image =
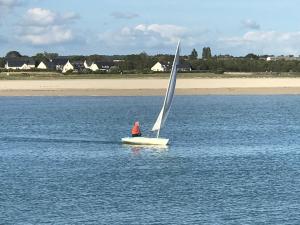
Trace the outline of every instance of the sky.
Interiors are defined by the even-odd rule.
[[[177,41],[181,40],[183,54],[190,54],[194,47],[200,56],[203,47],[210,47],[213,55],[226,54],[241,56],[251,53],[262,55],[266,54],[273,55],[300,55],[300,25],[299,0],[184,0],[57,0],[0,0],[0,56],[4,56],[9,51],[15,50],[24,55],[34,55],[40,52],[55,52],[61,55],[70,55],[74,54],[83,55],[99,54],[101,55],[138,54],[142,52],[153,55],[162,53],[173,54],[175,50]]]

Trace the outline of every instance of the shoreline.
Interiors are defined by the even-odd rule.
[[[69,89],[67,90],[4,90],[0,90],[0,97],[12,97],[41,96],[79,96],[130,96],[165,96],[165,89],[124,89],[114,90],[110,89],[102,90],[94,90],[86,89],[88,90],[76,89]],[[300,87],[298,88],[227,88],[207,89],[203,88],[199,89],[181,89],[175,91],[175,95],[181,96],[206,95],[300,95]]]
[[[72,80],[5,80],[0,81],[0,96],[164,96],[169,79],[156,78],[158,79],[102,79],[96,80],[92,79]],[[211,79],[203,78],[193,78],[189,79],[177,79],[176,95],[282,95],[287,94],[292,95],[296,95],[300,94],[300,78],[215,78]]]

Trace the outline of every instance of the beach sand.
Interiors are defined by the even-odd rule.
[[[62,80],[4,80],[0,81],[0,96],[141,96],[164,95],[168,84],[168,79],[152,79],[84,79]],[[191,79],[177,79],[176,95],[263,95],[286,94],[300,94],[300,78],[224,78],[216,79],[193,78]]]

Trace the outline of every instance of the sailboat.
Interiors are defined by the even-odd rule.
[[[122,143],[134,145],[166,145],[169,143],[169,139],[159,137],[160,133],[160,131],[163,127],[165,123],[169,113],[173,98],[175,90],[176,82],[177,70],[179,62],[180,48],[180,42],[179,40],[177,47],[174,59],[167,89],[162,108],[152,129],[152,131],[156,131],[157,133],[156,138],[144,137],[130,137],[122,138]]]

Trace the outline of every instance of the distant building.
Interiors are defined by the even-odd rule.
[[[63,71],[64,66],[66,65],[69,60],[67,57],[58,57],[54,59],[53,58],[52,62],[56,70],[61,71]]]
[[[85,70],[84,69],[88,68],[89,69],[86,62],[77,61],[71,62],[70,61],[68,58],[64,57],[60,57],[50,61],[41,61],[37,68],[39,69],[46,70],[55,70],[60,71],[63,73],[65,73],[69,71],[77,72],[81,72]]]
[[[73,71],[76,72],[82,72],[86,69],[84,63],[85,62],[79,61],[74,61],[76,62],[72,62],[71,64],[73,67]]]
[[[67,57],[59,57],[49,61],[47,60],[45,60],[41,61],[37,67],[37,69],[46,70],[55,70],[65,72],[71,69],[73,70],[74,68],[68,64],[68,62],[70,63]]]
[[[42,63],[41,61],[37,67],[37,69],[46,70],[56,70],[56,66],[53,61],[42,61]]]
[[[84,66],[86,69],[90,69],[90,68],[93,63],[94,62],[92,62],[85,60],[84,62]]]
[[[108,72],[111,68],[112,66],[113,68],[114,64],[113,62],[93,62],[91,66],[90,67],[91,70],[94,71],[103,71]]]
[[[274,56],[270,56],[266,58],[266,61],[276,61],[280,59]]]
[[[170,63],[166,63],[158,62],[152,67],[151,66],[151,70],[157,72],[165,72],[169,70],[170,70]]]
[[[66,64],[64,65],[62,69],[62,73],[65,73],[71,70],[74,70],[74,66],[71,64],[69,60],[68,60]]]
[[[46,69],[44,70],[48,69],[47,64],[46,66],[46,62],[42,62],[44,61],[40,62],[38,66],[37,65],[37,69]]]
[[[35,61],[33,59],[29,58],[23,58],[19,57],[21,58],[7,58],[6,60],[5,69],[18,70],[27,70],[34,69],[35,67]]]
[[[102,61],[90,62],[86,60],[84,62],[84,68],[89,69],[95,72],[96,71],[104,71],[108,72],[111,68],[115,66],[113,62],[106,62]]]
[[[170,62],[166,63],[158,62],[151,68],[152,71],[159,72],[163,72],[170,71],[172,68],[172,66]],[[191,71],[192,69],[191,65],[189,63],[183,62],[185,63],[180,63],[177,67],[178,71],[183,72]]]
[[[290,56],[270,56],[266,58],[266,61],[276,61],[280,60],[293,61],[300,61],[300,57],[296,57],[292,55],[288,55]]]
[[[186,63],[180,63],[177,67],[178,71],[183,72],[187,72],[192,71],[192,68],[190,64],[185,62]]]
[[[116,63],[121,63],[126,61],[122,59],[121,59],[114,59],[113,62]]]
[[[78,72],[82,72],[85,68],[84,62],[79,61],[71,62],[68,60],[66,64],[63,66],[62,73],[65,73],[69,71]]]

